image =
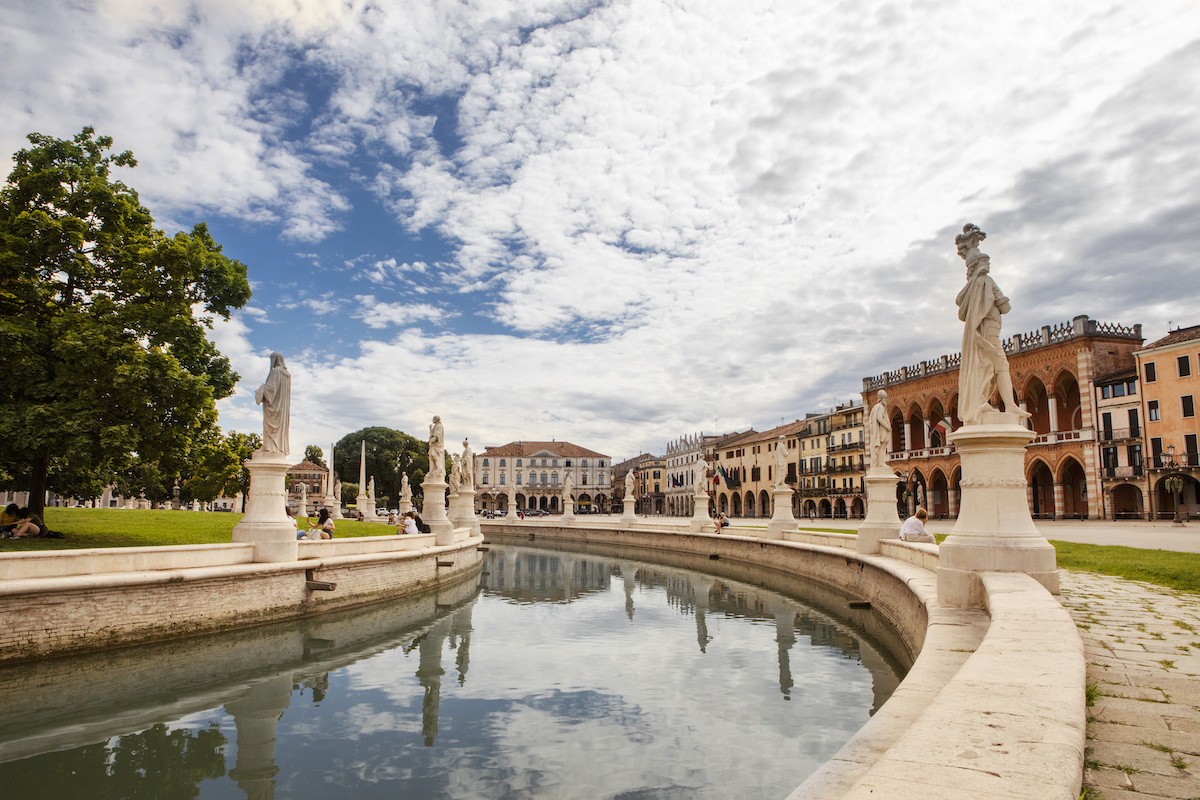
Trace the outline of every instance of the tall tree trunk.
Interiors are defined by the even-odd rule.
[[[36,453],[31,466],[31,472],[29,488],[29,496],[27,504],[30,511],[37,514],[43,518],[46,494],[49,457],[48,453],[44,450]]]

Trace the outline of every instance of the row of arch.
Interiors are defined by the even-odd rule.
[[[544,511],[557,514],[561,509],[561,503],[559,494],[534,496],[518,493],[514,496],[518,509]],[[584,513],[595,511],[603,513],[609,510],[610,498],[604,493],[593,496],[585,491],[574,498],[574,508]],[[480,496],[481,509],[489,511],[507,509],[509,497],[506,493],[490,494]]]
[[[1083,427],[1082,414],[1083,409],[1078,380],[1070,370],[1063,369],[1048,387],[1041,379],[1035,376],[1029,377],[1018,391],[1022,403],[1031,416],[1030,423],[1034,431],[1039,434],[1062,431],[1078,430]],[[932,398],[923,406],[914,400],[906,409],[896,404],[890,405],[889,414],[892,424],[892,452],[898,452],[945,446],[947,433],[958,429],[962,424],[958,414],[958,395],[955,391],[948,399]],[[1003,398],[994,398],[993,402],[1003,404]]]
[[[865,517],[865,503],[861,496],[825,498],[816,499],[810,498],[805,499],[793,492],[792,499],[792,512],[796,518],[843,518],[856,519]],[[762,490],[757,496],[752,492],[730,494],[723,492],[716,498],[710,501],[710,513],[720,512],[734,518],[768,518],[772,516],[773,510],[769,494]]]

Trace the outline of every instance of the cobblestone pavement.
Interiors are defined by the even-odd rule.
[[[1089,711],[1087,764],[1083,783],[1110,800],[1138,798],[1200,799],[1200,596],[1144,583],[1088,573],[1060,570],[1063,603],[1078,624],[1087,651],[1089,694],[1097,694]]]

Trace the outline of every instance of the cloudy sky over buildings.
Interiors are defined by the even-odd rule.
[[[1142,324],[1151,340],[1175,325],[1200,324],[1200,3],[1185,2],[761,2],[522,0],[368,2],[334,0],[1,2],[0,39],[5,54],[0,149],[6,159],[32,130],[65,138],[90,124],[139,158],[139,167],[122,175],[168,231],[206,220],[227,254],[249,265],[252,303],[211,334],[243,377],[237,396],[220,404],[224,429],[259,429],[252,391],[265,378],[272,349],[286,354],[293,377],[292,452],[366,426],[387,425],[423,436],[431,415],[442,414],[452,440],[468,434],[477,447],[520,439],[567,439],[618,458],[661,447],[680,433],[766,427],[858,397],[862,377],[957,350],[961,334],[953,301],[965,275],[952,238],[966,221],[985,229],[995,277],[1014,303],[1004,327],[1010,335],[1085,314],[1104,321]]]

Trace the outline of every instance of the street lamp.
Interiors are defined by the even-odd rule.
[[[1164,485],[1167,490],[1171,493],[1174,499],[1174,512],[1173,527],[1180,527],[1185,525],[1181,516],[1180,501],[1180,497],[1183,486],[1183,481],[1179,475],[1171,475],[1165,480]],[[1167,449],[1168,451],[1168,460],[1167,467],[1174,470],[1178,465],[1175,460],[1175,444],[1170,444]]]

